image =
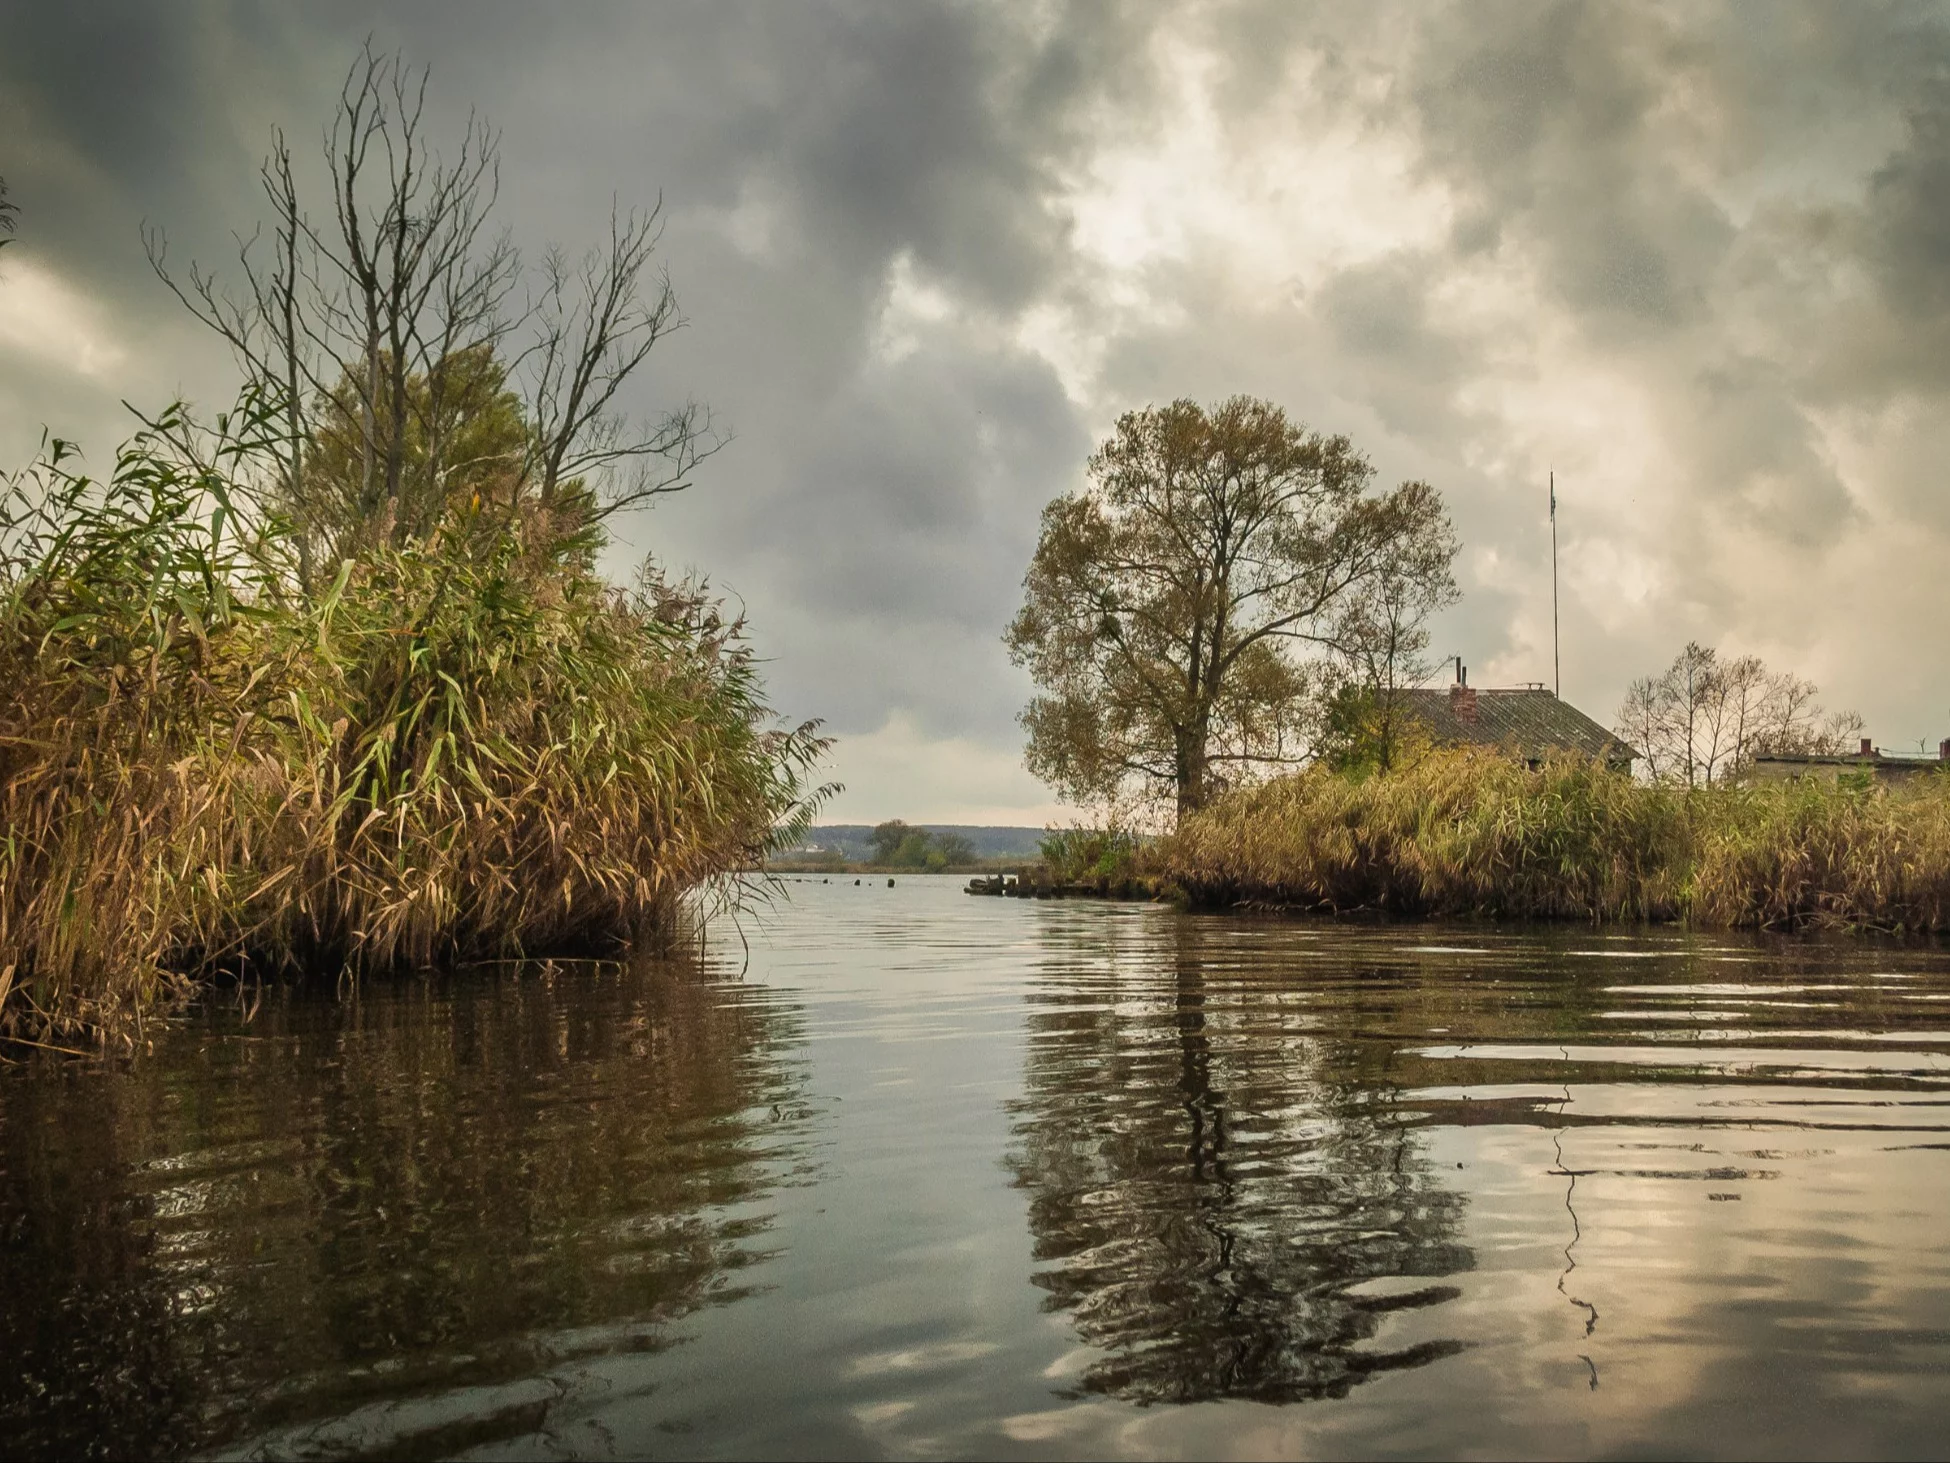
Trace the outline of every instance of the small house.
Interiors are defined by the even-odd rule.
[[[1866,774],[1878,784],[1909,784],[1950,770],[1950,739],[1940,743],[1936,757],[1891,754],[1875,746],[1869,738],[1862,738],[1857,752],[1830,754],[1757,754],[1744,772],[1744,780],[1752,782],[1784,782],[1808,780],[1835,783],[1845,774]]]
[[[1467,685],[1467,668],[1458,663],[1456,683],[1445,690],[1413,690],[1403,693],[1403,708],[1438,746],[1479,746],[1503,749],[1535,769],[1553,754],[1569,754],[1602,761],[1624,772],[1641,753],[1575,707],[1536,683],[1514,688],[1474,688]]]

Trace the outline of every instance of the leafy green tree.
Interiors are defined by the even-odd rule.
[[[895,865],[901,850],[913,835],[921,832],[899,819],[892,819],[877,825],[871,835],[874,864]]]
[[[934,856],[932,835],[925,830],[915,828],[905,836],[889,862],[895,867],[913,869],[926,869]]]
[[[1344,654],[1367,620],[1353,612],[1392,573],[1430,603],[1452,595],[1455,542],[1439,493],[1424,482],[1406,482],[1385,495],[1368,492],[1375,472],[1346,439],[1311,432],[1268,402],[1237,396],[1208,410],[1186,399],[1126,414],[1090,461],[1088,487],[1049,503],[1025,584],[1025,602],[1004,637],[1014,661],[1030,670],[1039,691],[1023,714],[1029,768],[1068,798],[1082,803],[1171,802],[1180,817],[1256,769],[1303,760],[1313,749],[1309,713],[1321,688],[1342,678],[1331,659]]]
[[[937,834],[895,818],[876,826],[871,835],[873,850],[872,862],[883,867],[901,868],[939,872],[948,867],[975,862],[974,847],[960,835]]]
[[[1404,690],[1363,680],[1348,679],[1323,698],[1318,742],[1321,759],[1339,772],[1357,775],[1391,771],[1411,763],[1434,746],[1424,724],[1407,711]]]
[[[1095,877],[1114,878],[1127,871],[1134,860],[1138,849],[1137,839],[1125,829],[1072,827],[1066,829],[1050,828],[1039,842],[1040,855],[1055,878],[1063,881]]]
[[[398,442],[401,462],[397,491],[384,501],[367,498],[363,470],[363,413],[356,380],[344,378],[315,404],[301,482],[279,488],[274,500],[303,536],[310,562],[332,566],[369,544],[427,538],[439,527],[485,514],[502,524],[523,507],[519,479],[534,436],[522,400],[508,386],[506,369],[483,344],[442,359],[406,380],[404,419],[395,425],[388,410],[378,417],[378,430]]]
[[[971,842],[961,835],[938,833],[933,836],[933,856],[939,859],[939,867],[964,866],[976,862],[976,852]]]

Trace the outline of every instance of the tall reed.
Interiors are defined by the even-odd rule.
[[[1687,919],[1701,924],[1774,928],[1841,926],[1933,931],[1950,928],[1950,778],[1932,778],[1910,789],[1807,783],[1680,790],[1646,786],[1594,762],[1563,758],[1534,771],[1490,751],[1436,752],[1395,773],[1352,778],[1319,767],[1240,792],[1189,818],[1153,855],[1161,871],[1200,904],[1262,903],[1341,911],[1363,909],[1414,915],[1479,915],[1621,921]]]
[[[347,560],[325,593],[300,593],[281,524],[258,521],[239,503],[230,471],[249,445],[229,430],[206,452],[172,413],[126,446],[106,483],[77,472],[61,442],[7,484],[0,534],[0,1033],[34,1039],[63,1034],[126,1035],[151,1003],[224,966],[355,968],[602,945],[654,929],[688,890],[716,887],[810,817],[820,795],[808,781],[823,744],[814,727],[775,728],[739,624],[723,620],[709,596],[648,571],[627,591],[600,580],[557,537],[527,522],[454,524],[452,533]]]

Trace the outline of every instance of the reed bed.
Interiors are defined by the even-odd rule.
[[[1197,904],[1259,904],[1342,912],[1365,910],[1404,915],[1579,919],[1597,922],[1685,921],[1708,926],[1769,928],[1877,928],[1905,933],[1950,929],[1950,779],[1931,778],[1913,788],[1804,783],[1683,789],[1645,786],[1599,764],[1567,758],[1534,771],[1494,752],[1436,752],[1393,774],[1350,777],[1319,767],[1237,793],[1186,820],[1151,856],[1158,870]]]
[[[808,775],[824,744],[811,726],[776,729],[736,623],[723,622],[709,596],[649,573],[625,591],[589,571],[588,535],[564,538],[523,520],[459,523],[448,538],[362,553],[322,592],[299,591],[280,528],[239,510],[222,468],[178,451],[181,423],[164,420],[124,449],[106,483],[70,471],[60,444],[8,485],[0,591],[0,1031],[15,1040],[128,1039],[150,1007],[224,968],[328,971],[605,947],[657,929],[689,891],[718,889],[811,815]]]

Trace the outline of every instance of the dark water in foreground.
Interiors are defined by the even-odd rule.
[[[704,959],[615,967],[510,968],[464,981],[268,997],[254,1024],[217,1009],[158,1035],[153,1055],[120,1065],[33,1063],[0,1072],[0,1454],[209,1452],[264,1457],[1686,1454],[1943,1454],[1950,1420],[1950,951],[1555,929],[1363,928],[1184,916],[1148,907],[968,899],[949,881],[903,880],[899,887],[804,884],[752,934],[748,969],[734,935]]]

